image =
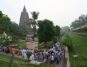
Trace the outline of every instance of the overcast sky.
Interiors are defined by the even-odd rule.
[[[64,26],[68,25],[68,27],[71,23],[73,21],[78,18],[81,14],[87,14],[87,0],[0,0],[0,9],[3,13],[8,15],[11,19],[11,20],[17,22],[15,23],[19,23],[20,16],[21,12],[23,9],[24,5],[25,5],[28,12],[29,12],[29,16],[31,17],[31,16],[30,12],[34,11],[38,11],[40,14],[39,13],[39,18],[38,18],[39,20],[44,19],[48,19],[53,21],[55,25]]]

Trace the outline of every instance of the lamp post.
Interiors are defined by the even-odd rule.
[[[79,62],[78,57],[80,57],[76,54],[72,56],[74,57],[72,58],[76,59],[76,61],[77,63],[76,62],[77,66],[75,67],[79,67]]]

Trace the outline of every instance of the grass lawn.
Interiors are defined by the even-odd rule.
[[[55,65],[53,64],[46,64],[34,65],[30,64],[23,59],[18,57],[15,57],[13,62],[12,67],[55,67]],[[7,54],[0,54],[0,67],[8,67],[8,63],[9,63],[11,56]]]
[[[87,37],[87,33],[75,33],[78,34],[79,36],[86,37]]]
[[[78,62],[77,61],[77,59],[73,58],[74,53],[70,53],[70,59],[71,67],[77,67],[77,66],[77,62],[78,64],[79,66],[78,67],[83,67],[87,67],[87,37],[85,36],[86,37],[81,36],[76,33],[71,33],[69,34],[72,39],[74,45],[77,53],[78,53],[79,57],[78,58]],[[74,50],[74,49],[73,48],[73,50]]]

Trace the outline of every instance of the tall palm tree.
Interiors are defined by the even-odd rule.
[[[31,12],[33,20],[32,24],[33,28],[33,36],[35,39],[36,35],[36,30],[37,32],[36,28],[37,22],[36,21],[38,18],[39,12],[38,12],[32,11],[34,12]]]

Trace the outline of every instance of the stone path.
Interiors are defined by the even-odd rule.
[[[32,49],[33,50],[37,48],[38,47],[38,43],[36,42],[32,42],[34,41],[30,42],[26,42],[27,46],[28,49]]]
[[[69,56],[68,49],[69,48],[65,47],[65,58],[63,58],[61,62],[54,67],[70,67]]]
[[[59,64],[55,64],[57,65],[54,67],[66,67],[64,65],[64,61],[63,58]]]
[[[60,64],[56,64],[56,66],[54,67],[63,67],[61,62]]]

